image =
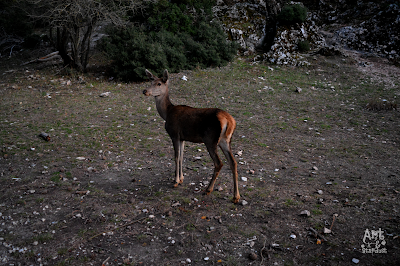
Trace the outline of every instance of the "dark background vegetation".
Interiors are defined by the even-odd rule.
[[[126,80],[134,80],[143,79],[146,68],[160,75],[164,69],[168,69],[172,72],[178,72],[185,69],[192,69],[196,67],[217,67],[226,65],[236,54],[238,46],[234,43],[227,40],[224,32],[219,24],[212,22],[212,13],[211,8],[214,1],[162,1],[152,3],[145,7],[143,15],[134,16],[130,18],[134,25],[121,29],[109,28],[108,32],[109,36],[102,41],[101,48],[113,61],[113,72],[119,78]]]
[[[0,44],[0,49],[3,55],[15,51],[19,48],[32,49],[47,45],[58,51],[65,65],[82,72],[86,72],[89,59],[89,55],[92,51],[89,37],[99,25],[106,26],[106,32],[108,36],[100,41],[98,47],[110,61],[110,69],[113,76],[126,81],[131,80],[142,80],[145,67],[159,74],[165,69],[175,72],[186,69],[224,66],[236,55],[239,47],[235,42],[229,41],[220,24],[213,19],[212,8],[215,4],[214,0],[191,1],[191,0],[169,1],[163,0],[155,2],[139,1],[126,1],[118,5],[116,1],[101,1],[96,4],[84,0],[74,1],[42,0],[35,2],[28,0],[9,1],[1,0],[0,5],[1,15],[1,32],[2,40]],[[276,23],[288,25],[305,21],[307,9],[301,5],[285,5],[277,17]],[[284,4],[279,1],[274,4],[279,6]]]

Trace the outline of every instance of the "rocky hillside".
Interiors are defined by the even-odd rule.
[[[265,53],[263,57],[257,57],[279,64],[302,65],[308,63],[299,51],[298,42],[303,41],[308,41],[312,51],[339,51],[343,49],[353,49],[369,55],[385,57],[399,65],[400,60],[400,1],[370,1],[372,2],[349,0],[330,1],[326,0],[314,0],[299,2],[291,2],[279,0],[264,1],[260,0],[241,1],[237,0],[219,0],[214,10],[215,16],[223,25],[230,38],[239,42],[245,54],[254,53],[259,49]],[[276,17],[286,3],[304,5],[308,10],[307,20],[303,23],[294,25],[290,27],[277,24]]]
[[[388,0],[359,1],[355,0],[305,0],[301,2],[296,2],[284,0],[216,0],[216,5],[213,9],[214,19],[222,24],[230,39],[238,42],[241,46],[241,52],[246,55],[254,55],[254,60],[265,60],[276,64],[299,65],[308,64],[307,59],[304,55],[309,53],[308,46],[312,53],[318,52],[326,54],[339,53],[346,49],[358,50],[368,56],[378,56],[387,58],[396,65],[400,66],[400,1]],[[36,47],[40,40],[34,38],[29,40],[21,37],[22,33],[13,31],[7,35],[3,23],[0,34],[0,58],[9,56],[26,47]],[[289,26],[279,25],[277,18],[283,7],[287,5],[301,4],[307,8],[307,18],[304,22]],[[96,31],[93,37],[93,44],[104,35]],[[307,44],[306,49],[299,49],[299,43]]]

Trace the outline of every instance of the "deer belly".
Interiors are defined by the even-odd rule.
[[[200,133],[196,127],[192,126],[193,127],[188,126],[190,127],[181,127],[180,130],[175,130],[172,128],[166,128],[168,133],[171,138],[172,139],[176,139],[176,138],[182,141],[188,141],[196,143],[203,143],[203,135],[205,135]]]
[[[188,141],[195,143],[203,143],[203,139],[197,136],[183,136],[182,135],[181,140]]]
[[[202,143],[203,141],[203,134],[200,133],[202,132],[199,132],[198,128],[188,126],[190,127],[183,127],[179,133],[179,137],[181,140],[188,141],[196,143]]]

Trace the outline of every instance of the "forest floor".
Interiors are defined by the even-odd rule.
[[[350,54],[331,57],[309,55],[310,66],[298,68],[250,62],[244,58],[238,58],[226,67],[214,69],[200,69],[171,74],[170,91],[172,103],[199,107],[217,107],[228,111],[238,122],[231,146],[238,164],[241,199],[238,205],[232,203],[233,181],[226,161],[213,193],[202,195],[213,171],[213,164],[203,144],[186,143],[184,159],[185,182],[177,188],[173,188],[174,165],[172,144],[164,128],[164,122],[156,111],[154,99],[145,97],[142,92],[150,83],[120,83],[100,71],[91,71],[87,74],[66,73],[57,66],[42,67],[38,63],[20,67],[23,58],[0,60],[0,265],[354,265],[400,265],[400,111],[393,108],[400,97],[400,70],[382,59]],[[38,137],[43,131],[49,135],[50,142]]]

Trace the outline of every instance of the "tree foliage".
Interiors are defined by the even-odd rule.
[[[184,69],[192,69],[196,67],[222,66],[232,59],[237,50],[237,44],[228,41],[220,25],[211,22],[211,8],[214,1],[168,1],[162,0],[155,3],[151,3],[144,10],[145,16],[139,15],[131,17],[131,21],[140,27],[133,26],[118,30],[114,28],[110,30],[109,36],[103,40],[101,47],[113,61],[113,69],[116,77],[126,80],[139,80],[145,77],[144,69],[148,69],[160,75],[164,69],[169,69],[172,73]]]
[[[307,8],[305,7],[301,4],[290,4],[285,6],[284,6],[281,11],[278,15],[277,18],[278,22],[282,25],[292,25],[296,23],[301,23],[305,21],[307,16]]]

